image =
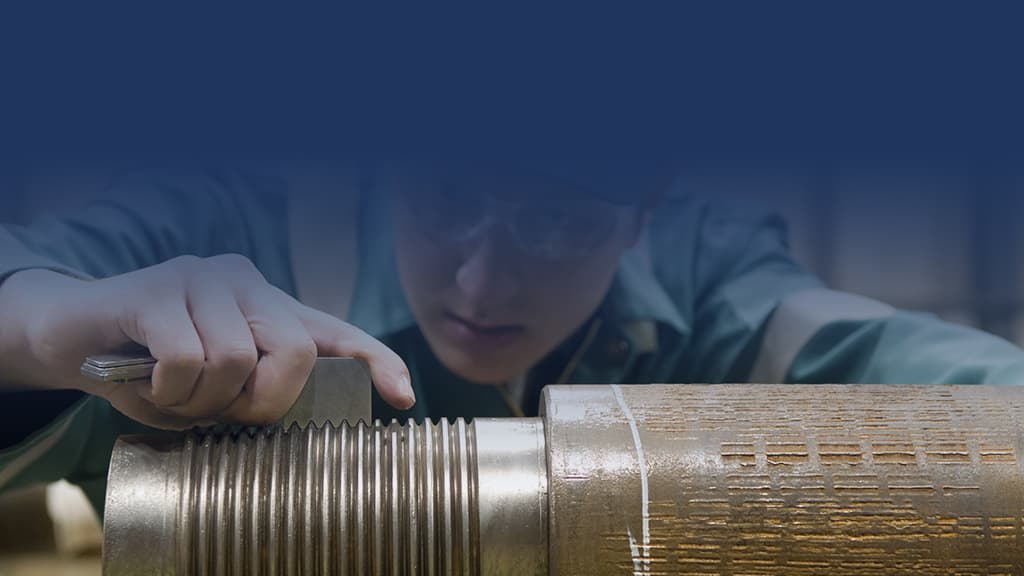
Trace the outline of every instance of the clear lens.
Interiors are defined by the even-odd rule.
[[[580,258],[600,244],[614,228],[616,220],[615,210],[604,210],[584,202],[571,204],[567,203],[554,203],[526,207],[517,214],[514,230],[518,239],[523,246],[536,257],[551,260],[560,260]]]
[[[617,217],[616,209],[593,201],[568,198],[534,199],[520,205],[496,201],[485,193],[449,182],[440,182],[434,185],[417,188],[415,192],[403,192],[402,197],[420,230],[434,241],[452,244],[468,243],[477,239],[487,226],[493,223],[507,225],[522,249],[532,257],[552,261],[580,258],[600,244],[614,229]]]

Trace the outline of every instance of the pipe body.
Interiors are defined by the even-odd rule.
[[[554,386],[546,388],[539,419],[478,419],[472,422],[295,428],[222,436],[181,435],[122,438],[115,447],[108,486],[104,568],[106,574],[661,574],[802,575],[829,573],[872,574],[1024,574],[1024,473],[1021,462],[1024,388],[975,386],[645,385],[641,386]]]
[[[605,574],[701,574],[787,576],[827,574],[889,575],[1024,574],[1024,472],[1021,467],[1024,388],[976,386],[900,386],[682,385],[678,386],[549,387],[544,406],[549,462],[550,573],[564,575]]]

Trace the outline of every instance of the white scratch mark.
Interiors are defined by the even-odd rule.
[[[626,417],[630,428],[637,453],[640,472],[642,500],[641,504],[642,518],[642,547],[638,554],[636,542],[629,527],[627,527],[627,533],[629,537],[634,566],[634,573],[638,575],[650,573],[650,557],[649,502],[648,473],[645,456],[639,431],[634,415],[626,403],[623,396],[619,385],[613,383],[611,387],[619,405]]]
[[[627,534],[629,539],[630,547],[634,570],[634,576],[643,576],[644,572],[643,565],[642,554],[637,545],[635,537],[633,536],[631,528],[627,527]]]

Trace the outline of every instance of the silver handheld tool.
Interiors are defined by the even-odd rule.
[[[296,424],[303,426],[312,423],[322,427],[327,421],[337,425],[344,421],[354,424],[361,420],[367,423],[371,423],[371,382],[369,368],[364,360],[350,357],[326,357],[317,359],[299,397],[283,418],[281,424],[286,427]],[[109,354],[89,356],[81,366],[81,373],[96,380],[107,382],[140,382],[150,380],[157,360],[146,354]]]

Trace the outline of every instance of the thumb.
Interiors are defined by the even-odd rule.
[[[298,315],[316,344],[318,356],[349,356],[364,359],[369,365],[373,383],[383,399],[397,409],[409,409],[415,404],[415,395],[412,387],[408,369],[403,360],[392,350],[376,339],[354,326],[323,312],[298,304]]]

